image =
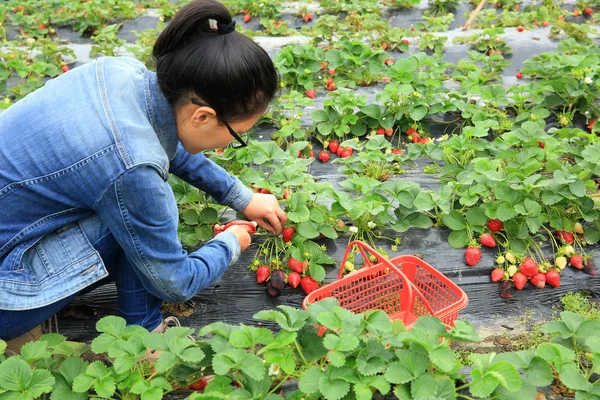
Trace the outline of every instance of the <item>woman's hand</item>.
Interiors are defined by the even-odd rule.
[[[247,249],[251,242],[251,238],[250,233],[252,228],[246,225],[233,225],[224,231],[229,232],[234,234],[238,239],[242,252]]]
[[[282,232],[283,226],[287,221],[287,215],[281,208],[275,196],[268,194],[257,194],[259,193],[253,195],[252,199],[246,208],[243,213],[249,220],[254,221],[262,228],[270,232],[278,235]]]

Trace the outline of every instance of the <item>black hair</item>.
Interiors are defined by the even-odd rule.
[[[156,66],[157,77],[160,88],[171,105],[177,108],[189,101],[191,96],[198,97],[214,109],[219,117],[227,121],[243,120],[264,110],[276,94],[279,86],[278,76],[273,62],[265,50],[251,39],[238,32],[222,33],[229,31],[234,27],[230,13],[224,5],[215,0],[194,0],[179,11],[158,37],[153,49],[153,56]]]

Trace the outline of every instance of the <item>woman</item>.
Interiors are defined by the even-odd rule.
[[[9,341],[9,348],[17,352],[22,344],[41,335],[40,324],[66,306],[73,298],[109,281],[116,281],[120,314],[130,323],[161,332],[166,328],[159,308],[162,300],[181,303],[214,283],[250,244],[248,227],[232,226],[193,254],[185,252],[177,238],[178,210],[168,179],[170,172],[211,195],[217,202],[229,206],[267,230],[279,234],[287,218],[274,196],[253,193],[234,177],[202,155],[202,150],[224,147],[234,140],[246,145],[239,136],[253,127],[277,92],[278,78],[272,61],[261,47],[235,30],[235,24],[225,6],[213,0],[197,0],[182,8],[159,36],[153,50],[157,73],[149,72],[142,63],[130,58],[100,58],[50,81],[0,115],[0,338]]]

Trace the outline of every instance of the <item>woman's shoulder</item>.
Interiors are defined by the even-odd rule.
[[[108,69],[113,69],[118,70],[124,72],[128,70],[132,72],[142,73],[148,70],[143,63],[136,59],[132,57],[121,56],[119,57],[103,57],[97,60],[102,63],[105,70]]]

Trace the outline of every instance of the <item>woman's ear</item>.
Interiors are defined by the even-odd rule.
[[[194,126],[197,127],[207,122],[211,119],[216,117],[216,112],[212,108],[204,106],[197,106],[193,112],[191,117],[191,121]]]

